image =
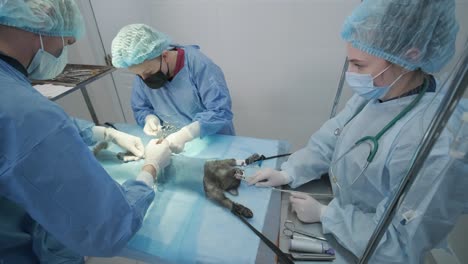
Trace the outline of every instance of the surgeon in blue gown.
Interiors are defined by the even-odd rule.
[[[47,79],[56,77],[67,63],[67,47],[83,34],[84,28],[83,19],[74,0],[37,0],[21,1],[5,0],[0,5],[0,243],[0,263],[84,263],[83,256],[112,256],[117,254],[141,226],[145,214],[154,197],[153,182],[160,170],[170,162],[169,144],[164,141],[159,144],[152,140],[145,148],[139,138],[108,128],[97,126],[88,122],[71,118],[56,104],[50,101],[35,90],[28,79]],[[109,176],[87,147],[97,141],[111,141],[141,157],[145,156],[144,166],[135,178],[120,185]]]
[[[329,173],[335,198],[327,205],[322,204],[310,196],[299,193],[290,195],[291,206],[300,220],[307,223],[321,222],[325,233],[332,233],[338,242],[357,256],[361,257],[371,235],[404,176],[431,120],[442,98],[436,81],[432,74],[440,71],[453,57],[458,26],[455,17],[455,4],[453,0],[364,0],[345,21],[341,37],[347,42],[347,52],[349,64],[346,80],[354,94],[345,107],[337,116],[329,120],[312,136],[305,147],[297,151],[282,165],[281,170],[263,169],[249,179],[249,183],[262,187],[288,184],[294,188],[320,177],[325,173]],[[371,263],[423,263],[425,254],[434,247],[442,246],[447,235],[466,206],[467,167],[457,173],[445,173],[450,164],[449,146],[454,137],[450,123],[441,135],[430,154],[420,175],[401,206],[371,259]],[[356,144],[362,137],[378,135],[378,147],[369,140]],[[371,159],[373,149],[377,150]]]
[[[181,129],[167,137],[172,153],[178,153],[183,151],[185,144],[195,138],[216,134],[234,135],[233,116],[231,109],[231,99],[222,70],[200,51],[198,46],[183,46],[173,45],[167,35],[143,24],[133,24],[123,27],[112,41],[112,61],[114,66],[120,68],[127,68],[136,75],[133,83],[131,105],[136,122],[143,128],[145,133],[151,136],[155,136],[165,124]]]

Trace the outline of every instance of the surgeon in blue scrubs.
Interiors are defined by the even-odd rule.
[[[280,170],[264,169],[249,179],[249,183],[262,187],[288,184],[294,188],[329,173],[334,197],[328,205],[323,204],[306,194],[294,192],[290,197],[291,207],[301,221],[308,223],[321,222],[325,233],[331,233],[339,243],[358,257],[362,255],[372,234],[411,164],[412,158],[418,148],[443,96],[437,93],[441,87],[432,75],[441,71],[454,55],[455,43],[458,27],[455,17],[455,0],[364,0],[345,21],[341,36],[347,43],[347,53],[349,64],[346,80],[354,94],[345,107],[337,116],[327,121],[318,131],[313,134],[305,147],[293,153]],[[417,180],[404,200],[371,259],[369,263],[423,263],[426,255],[432,248],[443,246],[447,236],[466,207],[467,199],[467,169],[453,173],[446,173],[445,168],[450,165],[450,146],[456,130],[449,123],[434,146]]]
[[[158,174],[170,161],[169,144],[165,141],[158,144],[153,140],[144,148],[139,138],[112,129],[96,126],[88,122],[71,118],[56,104],[50,101],[35,90],[28,79],[48,79],[57,76],[67,63],[67,47],[83,34],[84,28],[83,18],[74,0],[31,0],[27,1],[7,0],[0,3],[0,238],[0,263],[84,263],[83,256],[112,256],[117,254],[140,228],[147,209],[154,199],[153,183]],[[90,151],[88,145],[101,140],[111,141],[141,157],[145,156],[144,166],[135,178],[120,185],[109,176]]]
[[[198,46],[175,46],[167,35],[143,24],[132,24],[123,27],[112,41],[112,61],[114,66],[120,68],[127,68],[136,75],[133,83],[131,104],[136,122],[142,127],[145,133],[154,137],[164,125],[170,125],[181,129],[166,138],[173,153],[178,153],[183,151],[185,144],[195,138],[216,134],[234,135],[233,116],[231,109],[231,99],[222,70],[200,51]]]

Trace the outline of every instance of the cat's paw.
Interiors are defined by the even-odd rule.
[[[252,218],[253,216],[253,215],[252,211],[248,208],[240,204],[234,203],[233,202],[232,212],[236,214],[244,216],[246,218]]]
[[[255,153],[253,154],[246,159],[245,162],[248,166],[249,165],[259,160],[259,158],[260,160],[262,156],[261,156],[257,153]]]

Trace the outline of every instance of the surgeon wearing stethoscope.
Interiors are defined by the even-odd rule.
[[[307,145],[290,156],[289,160],[282,165],[281,170],[261,169],[247,181],[259,187],[277,186],[287,184],[294,188],[328,173],[332,184],[334,199],[327,205],[322,204],[310,196],[299,193],[290,195],[291,206],[300,220],[307,223],[322,222],[324,233],[332,233],[338,242],[357,256],[361,256],[375,227],[410,165],[411,158],[417,148],[439,102],[435,78],[431,74],[440,71],[453,56],[456,35],[459,29],[454,15],[455,1],[408,0],[403,3],[398,0],[372,0],[361,3],[345,21],[341,37],[347,42],[347,53],[349,64],[346,80],[354,94],[345,107],[337,116],[329,120],[316,132],[312,135]],[[398,213],[379,245],[372,259],[371,263],[418,263],[424,260],[424,254],[444,239],[455,220],[442,211],[447,200],[435,201],[433,192],[414,194],[407,204],[413,203],[416,214],[407,214],[404,220]],[[450,135],[445,130],[428,159],[430,164],[424,177],[428,179],[441,173],[441,168],[447,161]],[[431,228],[443,226],[443,232],[432,232]]]

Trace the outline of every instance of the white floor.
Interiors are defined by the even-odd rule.
[[[148,264],[145,262],[143,262],[125,258],[120,257],[108,258],[98,258],[94,257],[89,259],[86,262],[86,264]],[[429,254],[426,258],[425,264],[435,264],[437,263],[432,256],[432,255]]]
[[[86,261],[86,264],[148,264],[145,262],[138,261],[131,259],[123,258],[123,257],[103,258],[92,257]]]

